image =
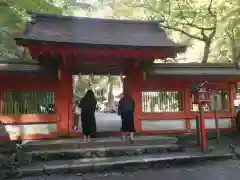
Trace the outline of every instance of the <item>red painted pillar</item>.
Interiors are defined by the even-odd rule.
[[[57,131],[60,137],[61,136],[66,136],[70,134],[72,127],[72,75],[68,73],[66,68],[63,65],[60,69],[60,78],[58,82],[58,87],[57,85],[55,104],[57,113],[59,117],[59,120],[57,124]]]
[[[140,118],[142,110],[141,92],[140,88],[141,82],[143,78],[142,73],[138,67],[136,66],[132,66],[131,70],[127,75],[127,82],[124,84],[128,87],[124,87],[128,89],[131,96],[135,102],[134,123],[135,125],[136,132],[141,132],[141,122]]]

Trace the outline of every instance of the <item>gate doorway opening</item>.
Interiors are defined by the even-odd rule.
[[[118,103],[120,99],[123,92],[123,87],[122,76],[104,75],[72,75],[73,83],[73,87],[72,85],[73,93],[73,106],[78,101],[79,103],[84,96],[87,90],[91,89],[94,93],[95,97],[97,101],[97,105],[95,114],[97,130],[97,133],[109,133],[109,134],[120,131],[121,125],[121,119],[118,113]],[[81,120],[81,116],[77,115],[73,110],[72,127],[72,133],[82,133]]]

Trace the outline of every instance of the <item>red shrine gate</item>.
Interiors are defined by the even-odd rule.
[[[163,29],[159,28],[158,22],[132,21],[79,18],[40,14],[32,13],[33,20],[27,25],[24,33],[16,39],[16,43],[29,49],[36,62],[19,66],[7,74],[0,74],[0,79],[8,79],[7,83],[0,82],[1,90],[1,109],[5,111],[8,104],[14,102],[14,111],[8,111],[0,117],[0,119],[11,139],[26,139],[49,138],[60,136],[72,135],[72,75],[77,73],[88,74],[92,73],[102,75],[107,74],[118,75],[122,74],[126,75],[124,85],[131,94],[136,103],[135,116],[135,124],[137,132],[150,134],[161,133],[179,133],[194,132],[195,126],[194,122],[198,109],[194,99],[194,93],[191,92],[190,87],[204,80],[215,83],[215,88],[220,89],[223,95],[219,96],[221,106],[217,115],[220,120],[220,129],[225,130],[231,130],[234,126],[235,113],[233,104],[234,98],[234,90],[233,86],[239,79],[240,74],[236,66],[228,65],[170,64],[153,64],[153,60],[163,58],[176,56],[176,52],[183,52],[186,47],[177,45],[168,38]],[[56,113],[39,113],[29,108],[43,104],[55,104]],[[210,108],[206,109],[205,118],[207,130],[214,129],[213,122],[214,115]],[[23,95],[25,90],[29,92],[24,94],[29,100],[22,100],[18,97]],[[21,74],[22,81],[16,76],[15,71]],[[19,108],[19,104],[24,104],[23,108]],[[39,103],[32,105],[35,101]]]

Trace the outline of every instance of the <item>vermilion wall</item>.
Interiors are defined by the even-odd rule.
[[[219,90],[228,90],[230,96],[231,112],[218,112],[217,117],[220,123],[220,128],[223,130],[231,130],[235,125],[235,120],[234,97],[234,93],[233,82],[221,82],[221,79],[215,79],[206,77],[196,78],[184,78],[172,77],[164,78],[154,76],[156,77],[150,77],[146,80],[142,80],[140,83],[140,91],[180,91],[184,92],[184,112],[162,113],[144,113],[140,110],[138,121],[141,125],[141,132],[149,134],[160,133],[182,133],[191,132],[195,131],[195,120],[197,113],[190,111],[190,89],[196,84],[203,81],[208,81],[211,88],[216,88]],[[214,113],[208,112],[204,114],[206,124],[208,130],[215,130],[214,126],[215,120],[214,122],[215,117]]]
[[[61,70],[61,77],[58,81],[57,77],[46,77],[42,76],[28,77],[17,77],[10,76],[0,77],[0,92],[15,90],[14,91],[20,90],[31,91],[39,91],[43,90],[48,91],[54,91],[56,95],[55,98],[55,102],[56,114],[52,115],[46,115],[30,114],[22,115],[0,116],[0,121],[2,125],[0,127],[0,139],[27,139],[50,138],[55,138],[59,136],[69,136],[72,128],[72,75],[68,73],[63,67]]]
[[[56,137],[56,131],[57,133],[56,125],[58,122],[58,118],[57,114],[55,115],[45,115],[29,114],[24,115],[20,115],[0,116],[0,123],[1,121],[0,130],[0,139],[26,139],[47,138]],[[5,91],[36,91],[46,90],[47,91],[57,91],[59,83],[55,77],[34,76],[23,77],[25,76],[0,76],[0,94],[1,94]],[[0,96],[0,101],[2,101]]]
[[[125,80],[125,86],[131,94],[136,103],[135,116],[135,124],[137,132],[140,132],[144,134],[167,133],[179,133],[194,132],[194,119],[198,113],[190,112],[190,97],[189,88],[194,84],[200,81],[188,78],[182,79],[174,78],[148,77],[145,81],[143,78],[143,73],[133,66],[130,71]],[[5,134],[0,134],[0,139],[27,139],[50,138],[54,138],[58,136],[79,135],[79,133],[76,134],[72,133],[72,78],[71,74],[67,73],[66,69],[61,68],[61,79],[59,80],[55,77],[14,77],[10,76],[0,77],[0,93],[9,90],[47,90],[56,92],[55,104],[57,113],[54,115],[39,115],[33,114],[17,116],[0,116],[0,120],[2,124],[0,132],[5,132]],[[184,112],[168,113],[143,113],[142,110],[141,91],[158,91],[163,90],[169,91],[172,90],[182,90],[184,93]],[[228,123],[227,117],[231,119],[231,126],[225,129],[222,123],[222,130],[230,130],[235,126],[234,97],[234,90],[232,84],[234,82],[227,82],[223,83],[218,80],[210,80],[220,89],[225,89],[229,90],[230,94],[231,111],[227,113],[216,113],[221,122]],[[213,125],[214,113],[205,113],[205,117],[208,130],[214,130]],[[201,80],[209,80],[207,78]]]

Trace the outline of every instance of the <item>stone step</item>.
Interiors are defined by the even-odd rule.
[[[58,140],[38,140],[27,142],[25,142],[23,146],[25,151],[42,150],[47,150],[72,149],[91,148],[106,147],[127,146],[131,145],[131,143],[127,140],[124,141],[119,138],[121,137],[111,137],[107,138],[98,138],[92,139],[92,141],[88,143],[84,142],[82,138],[56,139]],[[178,139],[176,137],[160,136],[137,136],[134,141],[134,146],[137,145],[147,145],[166,144],[172,144],[176,143]]]
[[[222,152],[208,153],[195,152],[193,153],[178,153],[155,155],[148,155],[125,157],[98,158],[91,158],[72,160],[65,160],[46,162],[40,162],[31,164],[17,169],[17,171],[15,174],[18,178],[22,177],[31,176],[40,176],[44,174],[48,174],[48,175],[52,174],[73,173],[77,174],[79,173],[98,172],[96,173],[107,171],[107,172],[118,171],[136,171],[140,169],[157,168],[162,168],[189,163],[198,163],[204,161],[211,160],[220,160],[232,158],[233,154],[229,153],[220,153]],[[13,172],[11,175],[13,176]]]
[[[133,156],[151,154],[159,154],[177,152],[182,152],[183,150],[182,146],[174,144],[168,144],[164,145],[140,145],[122,146],[118,146],[98,148],[92,148],[70,149],[48,150],[37,150],[29,152],[24,152],[23,150],[20,158],[21,164],[32,163],[30,162],[41,161],[62,160],[74,159],[87,158],[113,157],[126,156]]]

